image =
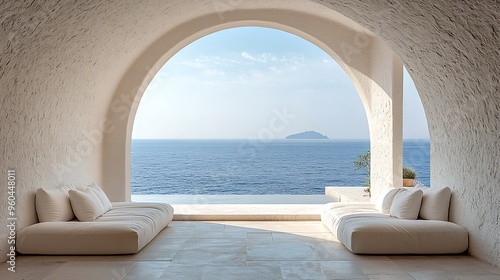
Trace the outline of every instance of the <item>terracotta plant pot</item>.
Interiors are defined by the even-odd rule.
[[[412,187],[414,184],[414,179],[403,179],[403,187]]]

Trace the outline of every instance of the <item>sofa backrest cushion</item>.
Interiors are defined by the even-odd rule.
[[[93,183],[87,186],[87,187],[94,191],[95,195],[96,194],[100,201],[104,209],[104,213],[112,209],[112,204],[109,199],[105,193],[97,184]]]
[[[443,188],[433,188],[423,187],[425,188],[418,188],[423,191],[422,203],[419,215],[421,219],[431,220],[435,220],[448,221],[449,206],[451,197],[451,189],[447,187]]]
[[[49,189],[41,188],[37,189],[36,193],[35,202],[36,210],[39,222],[52,222],[69,221],[75,218],[69,199],[68,190],[75,188],[71,185],[66,185],[61,187],[53,189]]]
[[[393,202],[390,209],[390,215],[402,219],[411,219],[413,220],[418,218],[422,200],[423,192],[422,190],[410,190],[403,189],[398,192],[394,198]]]
[[[377,210],[382,213],[386,214],[390,214],[390,209],[392,205],[395,195],[402,189],[398,188],[384,188],[381,195],[377,201],[375,205],[376,210]]]
[[[71,190],[68,192],[71,203],[71,206],[75,215],[77,219],[84,222],[93,221],[104,213],[104,209],[99,199],[95,193],[91,188],[83,188],[76,190]]]

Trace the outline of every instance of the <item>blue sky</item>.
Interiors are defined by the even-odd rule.
[[[322,50],[313,44],[292,34],[273,29],[254,27],[243,27],[224,30],[206,36],[188,45],[169,60],[156,75],[143,96],[134,122],[133,139],[242,139],[263,137],[281,139],[290,134],[311,130],[317,131],[333,139],[370,139],[365,112],[358,94],[349,78],[336,62]],[[404,81],[404,139],[429,139],[428,128],[421,102],[411,79],[405,70]]]

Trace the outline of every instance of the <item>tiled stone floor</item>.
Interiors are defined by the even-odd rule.
[[[7,272],[7,263],[0,264],[0,279],[59,279],[63,280],[94,279],[124,280],[135,279],[153,280],[158,279],[184,280],[213,279],[221,280],[242,279],[262,280],[269,279],[395,279],[400,280],[411,279],[434,280],[500,280],[500,269],[465,255],[441,256],[365,256],[353,254],[346,250],[322,224],[316,221],[290,222],[229,221],[225,222],[194,222],[174,221],[138,254],[117,256],[18,256],[16,273]]]

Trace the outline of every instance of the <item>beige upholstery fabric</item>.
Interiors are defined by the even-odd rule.
[[[93,183],[87,186],[87,187],[92,189],[95,193],[99,199],[103,207],[104,211],[104,213],[103,214],[112,209],[112,204],[109,199],[105,193],[97,184]]]
[[[376,210],[380,212],[385,214],[389,214],[390,213],[390,209],[393,202],[394,198],[400,190],[403,190],[400,188],[385,188],[382,193],[375,206]]]
[[[89,222],[94,220],[98,217],[104,214],[104,209],[102,204],[98,197],[93,189],[89,188],[83,188],[76,190],[71,190],[68,192],[70,199],[72,208],[75,215],[79,221]]]
[[[448,217],[449,207],[451,196],[451,189],[447,187],[443,188],[420,188],[423,192],[422,203],[419,214],[420,218],[430,220],[435,220],[448,221]]]
[[[451,254],[464,252],[468,247],[468,233],[464,228],[451,222],[428,220],[412,220],[400,219],[378,212],[372,203],[329,203],[325,207],[321,217],[323,222],[345,247],[354,253],[363,254]]]
[[[39,222],[50,222],[69,221],[75,218],[70,202],[68,194],[68,190],[75,188],[71,185],[67,185],[59,188],[53,189],[49,189],[41,188],[37,189],[36,194],[35,205],[36,203],[37,214]]]
[[[397,218],[402,219],[407,219],[414,220],[418,218],[419,213],[421,205],[423,193],[421,190],[414,190],[410,191],[403,189],[396,194],[393,200],[392,204],[390,208],[390,215]]]
[[[70,255],[95,255],[126,254],[136,253],[146,245],[164,228],[170,223],[173,217],[173,209],[170,205],[162,203],[145,203],[124,202],[120,203],[112,203],[114,208],[92,222],[81,222],[77,221],[45,223],[34,224],[19,231],[17,235],[17,249],[20,253],[27,254]]]

